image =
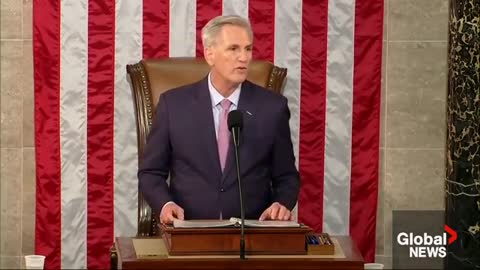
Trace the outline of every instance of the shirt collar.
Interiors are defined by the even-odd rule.
[[[216,107],[224,98],[213,85],[211,81],[211,75],[209,72],[208,77],[208,86],[212,103],[212,107]],[[232,94],[228,97],[227,98],[231,103],[237,107],[238,107],[238,103],[241,89],[241,84],[239,84]]]

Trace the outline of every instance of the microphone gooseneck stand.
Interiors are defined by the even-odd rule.
[[[233,139],[234,141],[235,157],[237,176],[239,188],[240,200],[241,224],[240,225],[241,229],[240,248],[240,259],[245,260],[245,234],[244,230],[245,216],[244,210],[243,195],[241,182],[240,171],[239,159],[238,150],[238,140],[239,128],[237,128],[233,127],[232,130]]]

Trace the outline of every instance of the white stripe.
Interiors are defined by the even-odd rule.
[[[223,15],[237,15],[247,19],[248,17],[248,0],[223,0]]]
[[[170,16],[169,33],[170,37],[169,44],[169,57],[194,57],[196,54],[195,50],[196,48],[196,0],[170,0]]]
[[[143,22],[142,15],[142,1],[117,0],[116,5],[116,18],[121,18],[116,20],[115,53],[115,80],[114,109],[114,236],[135,236],[137,231],[138,197],[138,180],[136,174],[138,169],[137,148],[137,143],[134,107],[132,99],[131,89],[126,79],[126,65],[140,61],[142,57],[142,26]]]
[[[80,0],[76,1],[61,1],[61,37],[60,93],[60,128],[61,160],[61,269],[75,269],[86,268],[87,192],[87,171],[86,167],[87,131],[87,68],[88,38],[87,34],[88,20],[88,0]]]
[[[328,11],[327,78],[326,85],[327,89],[326,106],[325,155],[324,198],[323,231],[328,233],[340,235],[349,235],[350,187],[351,165],[351,131],[353,92],[353,40],[354,34],[355,0],[329,0],[328,5]]]
[[[291,114],[290,123],[291,135],[297,167],[298,169],[299,139],[300,109],[301,65],[302,31],[302,0],[292,0],[286,1],[276,0],[275,7],[274,63],[278,66],[287,68],[287,78],[284,90],[284,96],[288,99],[288,103]],[[297,212],[295,209],[294,214],[296,220],[297,218]]]

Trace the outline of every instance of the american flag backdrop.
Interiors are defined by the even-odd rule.
[[[209,19],[220,14],[236,14],[250,19],[254,33],[254,58],[268,60],[279,66],[289,68],[284,94],[289,100],[293,144],[302,183],[297,209],[298,220],[310,226],[316,231],[339,235],[351,235],[367,262],[374,260],[378,182],[379,132],[383,15],[383,0],[115,0],[34,0],[33,26],[35,98],[36,190],[36,220],[35,253],[47,255],[46,268],[107,268],[109,264],[109,250],[116,236],[135,236],[137,229],[137,140],[131,91],[126,78],[126,65],[147,58],[183,56],[202,56],[200,30]]]

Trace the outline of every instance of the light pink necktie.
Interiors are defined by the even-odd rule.
[[[227,98],[221,101],[222,112],[221,110],[219,121],[218,136],[217,140],[220,162],[221,168],[223,173],[225,165],[229,146],[230,134],[228,128],[227,121],[229,110],[231,103]]]

